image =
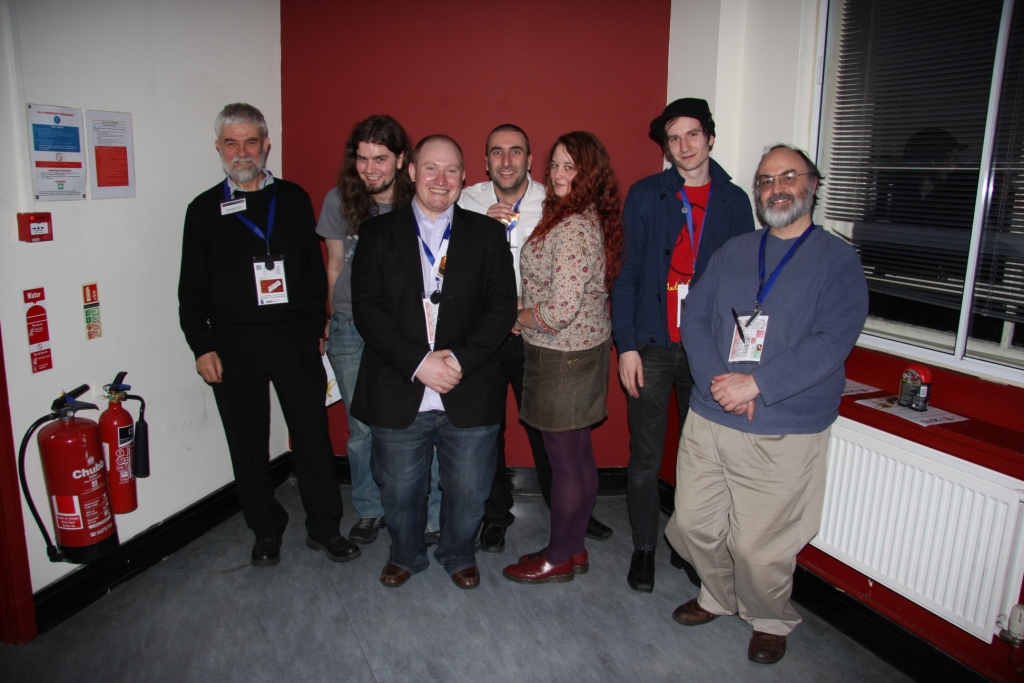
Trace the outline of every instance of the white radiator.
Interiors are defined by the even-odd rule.
[[[1018,602],[1024,573],[1024,483],[934,450],[841,417],[833,426],[828,455],[828,472],[821,530],[811,544],[987,643],[997,634],[1012,606]]]

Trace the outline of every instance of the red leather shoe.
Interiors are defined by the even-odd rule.
[[[573,580],[575,573],[572,558],[556,565],[549,564],[542,553],[538,553],[536,557],[507,567],[502,571],[506,579],[521,583],[565,582]]]
[[[589,568],[588,553],[586,549],[571,556],[571,560],[573,564],[573,569],[575,574],[579,575],[588,573]],[[541,555],[543,551],[540,551],[524,555],[519,558],[520,563],[534,560]]]

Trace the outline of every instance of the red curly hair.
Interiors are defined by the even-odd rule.
[[[530,240],[542,240],[560,222],[569,216],[582,213],[592,206],[596,210],[602,231],[606,265],[605,282],[606,289],[610,291],[613,283],[621,268],[624,236],[620,198],[617,181],[606,150],[598,138],[591,133],[583,131],[575,131],[560,136],[552,146],[548,156],[548,168],[545,181],[547,193],[543,206],[543,218],[531,235]],[[551,160],[555,150],[559,145],[563,146],[566,153],[573,161],[576,171],[568,194],[562,198],[555,196],[551,176]]]

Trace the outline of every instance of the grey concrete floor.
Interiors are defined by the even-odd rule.
[[[624,497],[600,498],[594,515],[615,529],[614,537],[604,542],[588,541],[591,571],[566,584],[520,585],[504,580],[500,571],[521,554],[542,548],[547,541],[548,511],[540,497],[518,497],[503,554],[478,553],[483,585],[468,592],[455,587],[437,562],[397,590],[380,586],[378,576],[387,559],[389,538],[386,531],[353,562],[338,565],[304,545],[301,504],[291,479],[276,491],[291,516],[278,567],[252,568],[248,562],[252,538],[239,514],[29,644],[0,647],[0,682],[364,681],[368,682],[599,681],[902,681],[910,679],[804,609],[804,621],[790,637],[787,656],[775,666],[756,665],[745,658],[750,629],[739,617],[722,618],[700,627],[684,627],[671,620],[673,608],[697,594],[683,572],[670,567],[666,545],[658,551],[655,592],[646,595],[629,590],[625,578],[632,549]],[[347,487],[343,487],[347,509],[343,531],[353,523]]]

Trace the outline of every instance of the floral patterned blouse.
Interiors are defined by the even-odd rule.
[[[524,328],[522,333],[525,341],[532,345],[563,351],[580,351],[598,346],[610,337],[611,323],[607,302],[608,294],[604,284],[606,267],[602,232],[596,211],[591,207],[582,214],[571,215],[559,223],[541,240],[530,239],[521,250],[522,302],[524,308],[534,308],[534,319],[543,330]]]

